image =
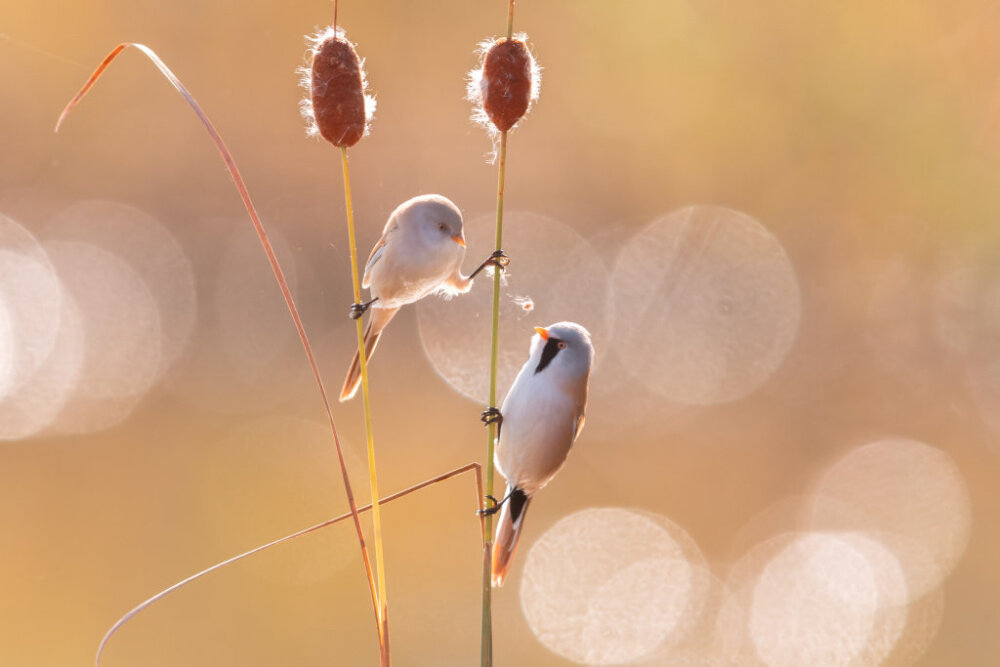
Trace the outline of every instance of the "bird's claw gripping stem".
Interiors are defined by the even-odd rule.
[[[497,500],[493,495],[487,495],[484,497],[493,504],[488,508],[477,510],[477,516],[492,516],[499,512],[503,503]]]
[[[370,308],[372,304],[378,300],[378,296],[369,301],[364,303],[353,303],[350,308],[349,315],[351,319],[356,320],[363,316],[366,311]]]
[[[481,413],[481,420],[485,426],[495,422],[498,426],[503,422],[503,417],[499,409],[495,407],[489,407]]]
[[[510,263],[510,259],[502,249],[496,250],[481,264],[469,275],[469,279],[472,279],[485,268],[491,264],[498,268],[501,271],[505,270]]]

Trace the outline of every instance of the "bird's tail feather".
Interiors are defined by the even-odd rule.
[[[506,578],[519,541],[524,520],[530,501],[530,497],[516,487],[512,489],[508,487],[508,498],[501,510],[496,530],[492,553],[492,586],[497,587],[502,586]]]
[[[366,360],[369,364],[373,354],[385,327],[397,312],[399,308],[384,308],[372,307],[371,316],[364,335]],[[361,382],[360,363],[359,353],[355,352],[354,356],[343,385],[339,400],[342,402],[351,399],[355,394]]]

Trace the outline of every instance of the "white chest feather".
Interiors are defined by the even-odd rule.
[[[551,383],[544,372],[536,374],[531,367],[522,370],[502,406],[503,421],[495,460],[497,467],[510,484],[517,486],[530,495],[545,485],[558,471],[565,461],[574,440],[577,420],[583,409],[577,400]]]
[[[418,250],[403,247],[396,243],[387,243],[380,256],[371,266],[370,275],[371,293],[373,297],[378,297],[384,307],[398,307],[412,303],[443,288],[443,284],[447,278],[457,271],[462,259],[461,247],[449,241],[447,245]]]

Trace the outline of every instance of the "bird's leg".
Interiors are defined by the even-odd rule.
[[[497,424],[498,435],[503,420],[503,416],[498,408],[491,406],[482,412],[481,417],[481,421],[487,426],[493,423]],[[510,496],[509,492],[503,499],[498,502],[494,496],[486,494],[485,498],[492,502],[492,507],[476,511],[479,516],[490,516],[496,514],[500,509],[503,504]]]
[[[485,268],[489,265],[492,264],[502,271],[509,265],[510,261],[509,257],[503,251],[499,249],[495,251],[469,275],[469,279],[472,279]]]
[[[363,316],[363,315],[374,302],[378,301],[378,297],[376,297],[365,303],[353,303],[350,308],[349,314],[350,318],[356,320]]]
[[[497,423],[498,427],[502,424],[503,417],[499,409],[493,406],[489,407],[481,413],[481,421],[486,425],[493,423]]]
[[[486,426],[495,423],[497,424],[497,437],[499,437],[499,433],[503,420],[503,416],[498,408],[491,406],[482,412],[481,419]],[[504,502],[510,497],[510,492],[503,499],[498,502],[494,496],[488,494],[484,497],[493,503],[491,508],[476,511],[479,516],[490,516],[496,514],[500,509]]]
[[[492,506],[487,509],[477,510],[477,515],[482,516],[490,516],[499,512],[502,506],[511,496],[514,492],[513,488],[502,500],[497,501],[495,497],[491,495],[486,495],[485,498],[492,502]]]

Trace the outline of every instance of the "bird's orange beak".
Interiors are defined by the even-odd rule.
[[[451,236],[452,240],[453,240],[462,247],[466,247],[466,242],[462,234],[458,234]]]
[[[539,336],[544,340],[548,341],[549,335],[547,329],[540,327],[534,327],[534,329]]]

